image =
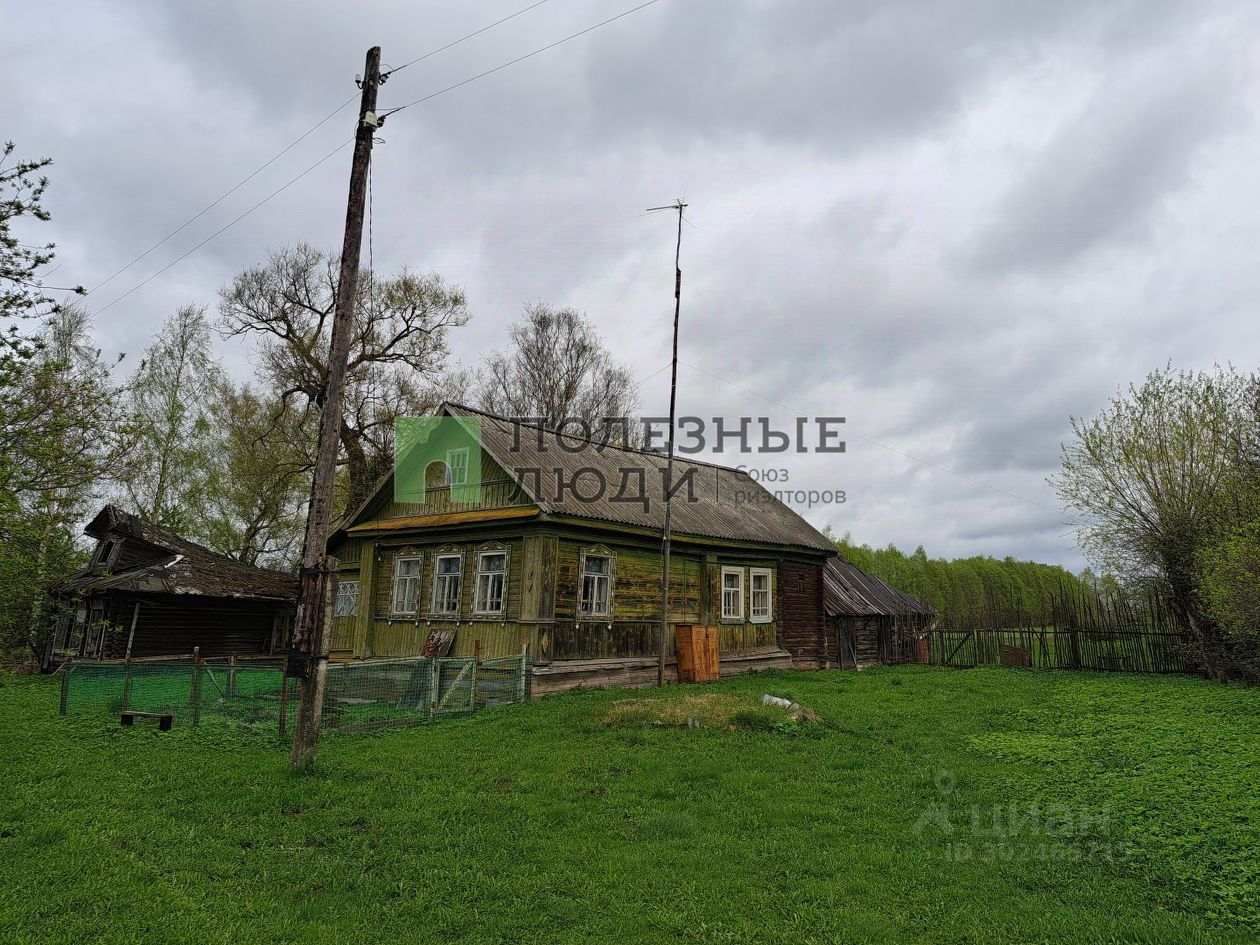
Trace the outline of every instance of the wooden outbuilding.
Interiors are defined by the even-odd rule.
[[[247,565],[157,527],[111,504],[102,509],[84,530],[97,543],[88,565],[54,588],[61,603],[60,614],[45,655],[45,669],[69,657],[96,659],[188,655],[197,647],[202,656],[260,656],[284,651],[297,590],[294,575]]]
[[[850,667],[872,663],[893,663],[913,661],[919,658],[919,644],[938,617],[935,608],[918,600],[870,574],[840,556],[827,560],[823,573],[823,592],[826,647],[828,655],[840,665]]]

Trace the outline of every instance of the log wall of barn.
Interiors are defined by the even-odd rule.
[[[270,653],[278,620],[282,628],[288,605],[264,600],[201,597],[194,595],[116,595],[110,603],[111,630],[105,655],[116,658],[124,656],[137,600],[140,606],[131,648],[132,658],[191,654],[197,646],[202,657],[262,655]]]
[[[779,582],[780,646],[791,654],[796,661],[819,663],[828,658],[825,649],[822,565],[818,563],[805,563],[782,561],[779,565]]]

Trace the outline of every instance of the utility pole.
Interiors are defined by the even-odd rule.
[[[377,126],[376,104],[380,75],[381,47],[369,48],[361,84],[361,105],[357,121],[334,318],[332,326],[328,375],[324,391],[318,443],[303,546],[299,591],[286,675],[300,678],[299,699],[291,759],[291,771],[304,770],[313,762],[319,735],[336,580],[336,561],[327,555],[327,535],[331,520],[333,486],[340,441],[346,368],[352,338],[353,318],[364,217],[366,185],[374,134]]]
[[[649,208],[648,213],[663,210],[676,210],[678,218],[675,263],[675,300],[673,330],[668,440],[664,495],[665,508],[662,543],[661,617],[658,643],[657,686],[664,686],[670,602],[669,589],[671,542],[671,504],[673,488],[673,469],[675,446],[676,404],[679,325],[682,275],[680,265],[680,259],[683,213],[687,205],[677,198],[674,204],[662,207]]]

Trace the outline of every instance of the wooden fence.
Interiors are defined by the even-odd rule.
[[[984,665],[1026,666],[1035,668],[1116,671],[1147,673],[1195,673],[1197,667],[1185,652],[1185,638],[1181,633],[1135,630],[1106,631],[1050,628],[1033,629],[1012,629],[932,630],[929,635],[929,659],[933,664],[966,668]]]
[[[1165,599],[1154,591],[1141,594],[1106,594],[1085,590],[1065,590],[1055,601],[1047,626],[1002,626],[986,628],[945,628],[932,630],[928,636],[929,659],[933,664],[960,667],[995,665],[1149,673],[1196,673],[1199,669],[1188,649],[1189,637]]]

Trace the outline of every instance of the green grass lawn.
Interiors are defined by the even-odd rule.
[[[215,725],[163,734],[90,715],[57,718],[57,689],[49,680],[0,678],[0,942],[748,942],[952,942],[1007,943],[1256,941],[1260,917],[1260,692],[1191,679],[991,669],[965,671],[907,667],[854,672],[780,673],[667,692],[789,695],[819,712],[823,726],[728,730],[602,724],[602,715],[615,700],[651,692],[583,691],[418,728],[326,738],[316,774],[290,778],[284,748],[266,737]]]

